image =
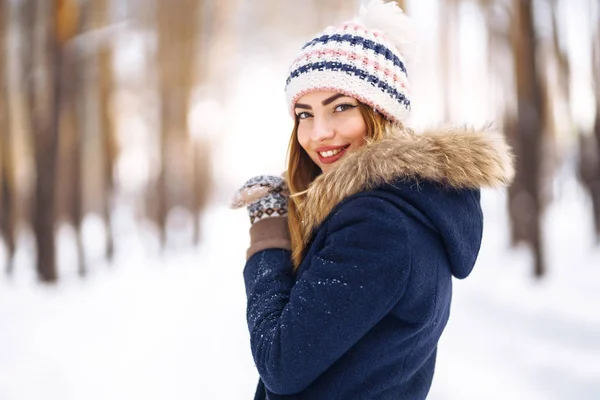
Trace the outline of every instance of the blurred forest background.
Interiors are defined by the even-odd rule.
[[[221,189],[232,189],[234,184],[221,165],[245,162],[217,150],[227,135],[227,122],[244,115],[227,109],[235,94],[236,80],[249,64],[244,60],[259,53],[268,61],[292,54],[302,42],[327,25],[352,17],[358,2],[347,0],[308,1],[274,0],[0,0],[0,229],[5,257],[0,261],[9,277],[16,268],[35,268],[41,282],[56,282],[60,275],[56,252],[57,228],[64,223],[72,227],[76,241],[77,271],[83,277],[88,269],[85,245],[80,233],[87,215],[97,215],[103,222],[102,244],[107,261],[114,256],[118,226],[116,209],[128,204],[138,222],[153,231],[161,248],[168,245],[170,232],[188,228],[190,247],[202,241],[201,222],[208,199],[224,200]],[[517,154],[517,176],[508,196],[512,244],[526,243],[534,254],[532,269],[535,276],[543,276],[546,270],[542,221],[545,208],[552,202],[564,171],[574,173],[587,192],[595,224],[595,235],[600,238],[600,14],[597,0],[442,0],[435,2],[397,1],[407,14],[421,16],[419,56],[411,72],[415,95],[415,123],[492,123],[506,133]],[[14,256],[20,244],[37,254],[32,265],[18,265]],[[268,124],[276,110],[262,110],[262,124]]]

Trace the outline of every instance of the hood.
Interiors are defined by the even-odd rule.
[[[473,215],[480,222],[479,189],[483,187],[499,188],[507,186],[514,178],[513,155],[502,135],[495,131],[460,128],[431,130],[418,133],[406,128],[394,127],[388,132],[385,139],[367,144],[342,158],[330,169],[315,179],[309,187],[299,210],[303,221],[303,251],[308,244],[314,231],[341,201],[357,193],[384,187],[398,197],[397,204],[414,217],[439,232],[443,239],[454,276],[464,278],[470,273],[479,249],[480,230],[473,226]]]

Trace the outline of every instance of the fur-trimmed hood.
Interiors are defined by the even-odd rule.
[[[387,185],[405,181],[411,184],[422,182],[435,182],[449,189],[478,189],[484,187],[501,188],[510,184],[514,176],[513,155],[503,136],[495,131],[459,128],[431,130],[416,133],[408,129],[394,128],[384,140],[367,144],[339,160],[332,168],[315,179],[308,189],[299,211],[302,217],[304,234],[303,249],[307,246],[314,231],[340,202],[352,195]]]
[[[396,129],[384,140],[368,144],[353,152],[348,154],[333,166],[330,170],[316,178],[307,191],[305,201],[301,210],[305,226],[309,232],[320,224],[336,205],[344,199],[356,193],[372,189],[386,183],[392,183],[398,179],[434,181],[455,188],[506,187],[514,178],[513,155],[503,136],[497,132],[481,130],[452,128],[452,129],[431,130],[418,134],[408,129]]]

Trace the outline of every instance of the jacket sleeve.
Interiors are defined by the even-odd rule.
[[[279,249],[269,249],[258,252],[248,260],[244,272],[248,303],[247,318],[254,361],[265,386],[272,392],[278,394],[294,394],[306,388],[325,371],[390,311],[404,293],[410,270],[409,238],[401,212],[386,200],[371,196],[360,196],[348,200],[337,209],[327,224],[327,237],[324,247],[309,261],[310,265],[294,285],[290,251]]]

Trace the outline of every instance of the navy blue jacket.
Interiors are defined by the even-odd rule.
[[[480,132],[445,132],[384,142],[346,156],[336,166],[314,182],[309,193],[308,207],[319,207],[322,211],[310,213],[308,224],[311,232],[305,245],[305,256],[296,274],[292,273],[290,251],[282,249],[265,249],[254,254],[247,262],[244,272],[248,302],[247,315],[253,357],[261,379],[256,394],[256,399],[425,399],[432,382],[438,341],[449,318],[452,290],[452,276],[465,279],[472,270],[480,247],[483,221],[478,186],[497,186],[510,179],[513,170],[503,160],[510,160],[496,142],[483,140]],[[429,150],[419,141],[459,139],[461,143],[472,136],[479,140],[451,151]],[[444,164],[457,161],[462,169],[480,163],[477,170],[460,176],[447,171],[428,172],[442,158]],[[473,156],[473,146],[480,152],[483,143],[485,163],[473,158],[466,165],[460,158]],[[390,156],[390,147],[401,155],[396,159],[381,162],[382,149]],[[418,159],[404,157],[415,146]],[[356,178],[358,169],[367,176]],[[344,183],[353,176],[352,185]]]

